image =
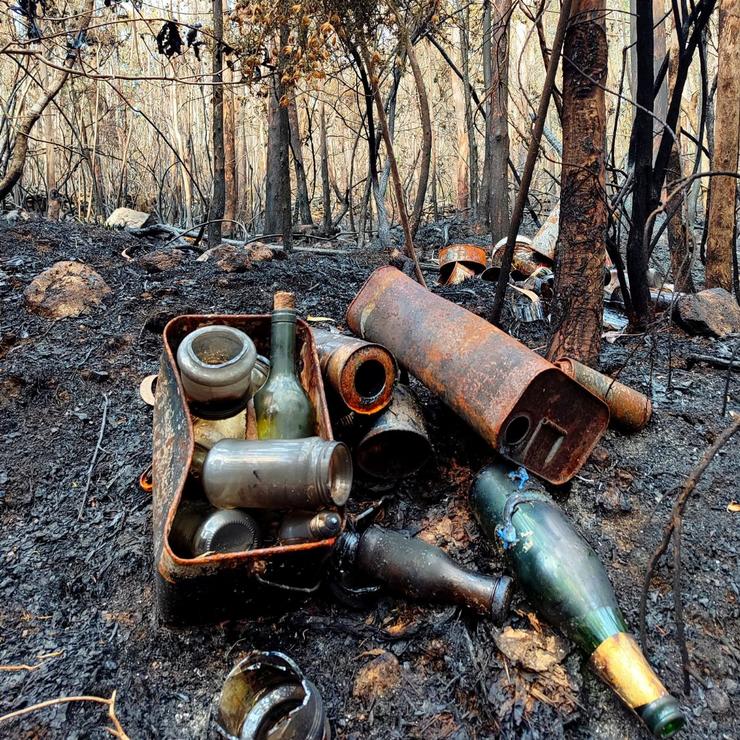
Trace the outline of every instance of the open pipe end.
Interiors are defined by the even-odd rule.
[[[396,480],[407,477],[415,473],[429,460],[433,452],[429,439],[420,432],[409,429],[384,429],[361,440],[356,449],[356,461],[359,468],[368,475],[379,479]]]
[[[397,371],[395,360],[387,350],[377,345],[360,347],[349,357],[340,374],[339,391],[342,399],[349,409],[360,414],[373,414],[384,410],[389,404],[392,397]]]

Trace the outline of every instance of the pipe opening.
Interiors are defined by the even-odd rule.
[[[245,343],[229,331],[214,330],[194,338],[191,345],[194,356],[204,365],[215,367],[219,367],[233,362],[246,351]]]
[[[427,461],[432,453],[430,443],[422,434],[409,430],[398,429],[384,431],[361,443],[357,450],[357,464],[366,473],[374,477],[391,480],[404,478],[418,471]]]
[[[339,443],[333,448],[329,462],[328,474],[329,492],[331,499],[336,506],[343,506],[349,497],[352,485],[353,475],[353,469],[351,456],[349,450],[344,444]]]
[[[504,444],[511,446],[515,446],[523,441],[527,436],[530,430],[531,423],[528,417],[524,415],[520,415],[513,418],[507,425],[503,436]]]
[[[358,395],[364,398],[373,398],[379,395],[384,389],[386,385],[386,372],[384,366],[380,361],[373,359],[369,359],[359,365],[354,377],[354,383],[355,389]]]

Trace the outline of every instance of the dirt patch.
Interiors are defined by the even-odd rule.
[[[534,683],[497,649],[494,626],[456,609],[430,608],[387,597],[364,610],[349,610],[322,593],[290,613],[175,632],[156,625],[152,587],[151,500],[136,484],[151,458],[151,411],[138,397],[141,378],[157,371],[162,329],[170,317],[187,312],[265,312],[277,288],[296,292],[300,314],[333,318],[340,327],[349,301],[384,255],[373,251],[332,258],[297,252],[287,260],[255,263],[245,273],[228,273],[188,252],[183,263],[153,274],[120,253],[144,254],[162,246],[108,230],[39,221],[4,229],[0,279],[0,435],[0,665],[41,665],[34,670],[0,671],[0,713],[64,695],[117,693],[118,716],[131,738],[202,738],[207,734],[213,701],[228,670],[247,649],[279,649],[291,655],[322,692],[335,733],[341,738],[565,737],[642,737],[640,725],[587,669],[581,656],[568,643],[562,678],[577,703],[560,704]],[[636,625],[639,586],[678,486],[728,420],[720,418],[725,372],[702,366],[685,369],[688,354],[717,354],[731,342],[686,338],[679,330],[665,330],[655,338],[625,338],[605,348],[602,369],[613,372],[625,366],[619,379],[653,395],[655,418],[644,432],[629,437],[609,431],[594,458],[566,490],[553,492],[607,565],[629,623]],[[737,674],[740,669],[738,555],[740,548],[739,516],[726,508],[738,491],[737,440],[717,457],[689,504],[684,526],[684,607],[693,672],[691,696],[680,698],[689,715],[688,737],[733,736],[740,721]],[[421,473],[383,493],[394,495],[380,522],[436,542],[462,563],[489,573],[505,568],[499,556],[482,537],[465,502],[473,474],[491,458],[488,448],[432,394],[416,383],[437,456]],[[81,260],[95,269],[112,289],[103,306],[82,317],[53,322],[27,312],[22,293],[34,276],[60,260]],[[660,567],[649,602],[649,658],[671,691],[680,696],[680,658],[674,640],[670,567]],[[0,734],[16,737],[106,738],[104,709],[66,704],[12,724]],[[354,675],[374,653],[385,650],[399,661],[399,688],[368,706],[353,694]],[[470,280],[460,286],[434,290],[484,316],[490,311],[495,286]],[[108,399],[108,419],[82,518],[77,516],[100,426],[105,395]],[[512,333],[535,349],[544,346],[545,326],[541,323],[508,326]],[[531,606],[518,596],[508,628],[531,629]],[[352,494],[351,511],[358,512],[383,494],[361,487]],[[740,404],[738,378],[730,382],[730,409]]]

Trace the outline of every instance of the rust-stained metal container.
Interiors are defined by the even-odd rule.
[[[439,250],[439,283],[445,285],[458,284],[469,277],[482,272],[486,266],[487,256],[485,248],[472,244],[460,243],[446,246]]]
[[[154,412],[153,469],[153,526],[157,607],[160,619],[171,626],[222,620],[259,611],[268,603],[274,604],[295,598],[318,587],[317,576],[323,562],[330,554],[335,538],[289,545],[263,546],[250,552],[214,554],[194,559],[173,546],[170,536],[174,517],[182,501],[202,496],[189,472],[194,450],[193,418],[189,411],[175,359],[179,344],[189,332],[206,325],[225,324],[244,331],[254,342],[260,354],[269,356],[271,316],[267,315],[190,315],[174,318],[165,328]],[[325,398],[319,362],[310,328],[300,319],[297,324],[297,353],[301,381],[316,411],[315,435],[331,441],[333,435]],[[256,423],[251,402],[247,414],[246,438],[256,439]]]
[[[610,420],[614,426],[625,431],[632,432],[641,430],[648,424],[652,415],[652,404],[649,398],[635,389],[629,387],[613,378],[570,358],[561,358],[554,363],[568,375],[601,399],[606,403],[610,411]]]
[[[347,316],[348,324],[355,333],[387,347],[401,364],[438,395],[490,444],[508,458],[556,485],[566,482],[580,469],[608,425],[609,411],[604,403],[552,364],[480,317],[426,290],[394,268],[384,266],[373,273],[350,305]]]
[[[391,401],[397,373],[396,363],[391,353],[384,347],[355,337],[319,329],[312,329],[323,373],[326,379],[348,409],[361,414],[371,414],[379,412],[386,408]]]

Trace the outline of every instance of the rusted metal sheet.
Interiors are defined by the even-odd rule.
[[[487,260],[486,250],[479,245],[459,243],[450,245],[439,250],[439,283],[445,285],[452,285],[461,283],[466,279],[480,273],[485,269]]]
[[[549,362],[480,317],[427,291],[395,268],[385,267],[374,272],[350,305],[347,316],[348,325],[359,335],[381,343],[393,352],[398,361],[438,395],[487,441],[504,455],[552,483],[563,484],[578,471],[607,427],[610,412],[604,403]]]
[[[552,263],[534,251],[530,240],[522,235],[518,235],[516,241],[512,260],[511,277],[516,281],[524,280],[541,268],[550,268]],[[491,266],[484,271],[481,276],[484,280],[497,280],[500,272],[500,268],[507,241],[506,236],[494,245],[491,255]]]
[[[643,428],[649,423],[652,413],[652,403],[648,397],[616,380],[571,358],[560,358],[555,364],[567,374],[606,403],[610,411],[610,419],[613,425],[626,431],[638,431]]]
[[[384,347],[355,337],[319,329],[312,329],[323,373],[325,378],[347,408],[360,414],[371,414],[379,412],[386,408],[391,400],[397,374],[397,366],[393,355]]]
[[[175,318],[165,327],[154,411],[153,450],[153,528],[157,606],[160,619],[168,624],[178,625],[215,621],[256,612],[263,604],[295,599],[297,595],[317,587],[316,575],[322,562],[330,555],[335,539],[281,546],[263,547],[243,553],[226,553],[209,555],[195,559],[173,549],[170,535],[174,518],[181,501],[202,495],[189,475],[194,449],[193,418],[189,412],[175,359],[179,344],[188,333],[202,326],[214,324],[226,324],[242,330],[252,338],[260,354],[269,355],[270,315],[190,315]],[[297,340],[301,383],[307,391],[316,411],[316,435],[328,440],[334,439],[325,398],[319,362],[310,328],[300,319],[297,325]],[[247,427],[246,436],[254,438],[254,431]],[[253,414],[247,414],[251,425],[255,423]]]

